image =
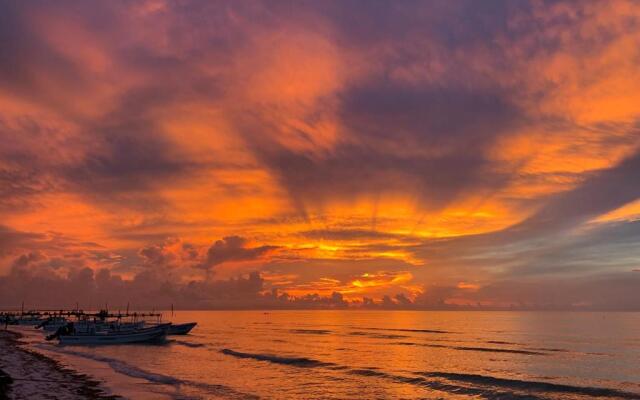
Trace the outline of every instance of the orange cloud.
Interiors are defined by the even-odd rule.
[[[0,29],[0,40],[9,44],[0,51],[0,189],[0,215],[11,239],[0,243],[0,266],[5,273],[20,254],[41,254],[46,261],[81,252],[84,266],[118,268],[129,277],[152,265],[172,270],[182,280],[206,280],[201,267],[215,267],[220,279],[261,269],[266,284],[295,295],[339,292],[352,299],[401,293],[413,298],[427,283],[454,290],[446,296],[468,296],[503,276],[527,276],[550,265],[577,274],[571,258],[583,251],[589,273],[612,271],[592,266],[603,262],[580,245],[597,239],[603,229],[625,228],[608,233],[610,245],[626,253],[612,259],[613,271],[629,271],[628,261],[637,255],[618,235],[633,238],[638,209],[634,165],[640,146],[638,130],[640,91],[638,4],[621,0],[608,3],[518,4],[500,16],[479,3],[470,6],[390,3],[384,6],[384,24],[375,13],[345,4],[190,4],[184,7],[161,1],[126,4],[77,5],[73,8],[19,4],[1,10],[12,23]],[[537,245],[558,258],[549,260],[537,252]],[[610,187],[597,180],[609,176]],[[597,196],[603,186],[608,196]]]

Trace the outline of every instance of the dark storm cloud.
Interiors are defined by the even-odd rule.
[[[39,195],[54,193],[61,189],[62,183],[58,177],[54,167],[47,162],[46,158],[52,154],[56,154],[57,150],[52,149],[48,154],[43,154],[31,144],[34,142],[39,143],[46,143],[55,132],[44,124],[28,116],[23,116],[17,120],[11,121],[0,112],[0,140],[2,144],[0,148],[0,210],[7,212],[13,212],[36,208],[39,204]],[[22,144],[23,140],[27,144]]]
[[[24,250],[65,250],[69,248],[87,248],[98,249],[101,245],[91,242],[83,242],[56,232],[39,233],[19,231],[0,224],[0,256],[2,256]]]
[[[83,71],[71,61],[54,50],[34,31],[32,23],[29,19],[29,5],[18,2],[2,2],[0,16],[0,87],[38,102],[43,100],[49,103],[54,103],[61,93],[56,94],[56,90],[71,90],[83,85]],[[49,82],[54,82],[57,88],[45,85],[44,77],[39,69],[42,65],[46,65]]]
[[[172,35],[163,36],[170,44],[188,46],[173,54],[131,40],[111,45],[118,67],[149,75],[147,86],[130,90],[121,95],[112,109],[99,121],[81,122],[86,133],[93,136],[95,142],[80,163],[66,166],[59,174],[74,187],[87,195],[130,205],[141,203],[136,195],[127,200],[126,193],[147,192],[159,181],[177,179],[197,172],[197,166],[175,153],[155,122],[155,115],[174,104],[195,99],[215,100],[224,92],[219,76],[204,75],[198,66],[214,57],[218,63],[230,60],[237,48],[247,41],[247,35],[230,16],[234,13],[250,19],[261,17],[266,27],[306,8],[323,16],[336,31],[338,42],[347,47],[366,39],[374,43],[378,37],[391,42],[425,37],[441,46],[472,46],[475,42],[489,39],[504,29],[508,7],[503,2],[487,3],[464,2],[454,5],[441,1],[430,5],[381,2],[367,5],[363,14],[360,2],[329,2],[325,4],[271,5],[224,5],[228,13],[220,13],[220,7],[197,3],[186,5],[171,4],[160,16],[178,15],[182,18],[171,18]],[[259,117],[246,139],[250,143],[259,143],[253,149],[287,188],[294,202],[304,209],[304,203],[319,201],[333,195],[348,197],[385,191],[412,190],[427,205],[441,207],[467,190],[480,188],[493,191],[505,183],[509,177],[495,171],[483,153],[496,137],[523,120],[524,116],[509,100],[510,92],[493,84],[477,72],[467,71],[467,64],[444,59],[445,66],[452,71],[445,82],[408,85],[387,77],[393,68],[420,61],[423,56],[408,51],[383,58],[381,70],[364,82],[348,82],[339,95],[339,118],[358,140],[337,147],[327,158],[319,159],[271,144],[263,147],[258,137],[268,123]],[[91,88],[71,60],[52,48],[25,16],[28,8],[9,6],[3,32],[7,43],[23,43],[23,56],[0,63],[14,73],[46,66],[49,75],[62,86]],[[93,26],[123,26],[123,35],[132,30],[116,6],[103,4],[93,7],[71,2],[69,7]],[[405,155],[387,151],[386,146],[399,149],[419,147],[428,149],[431,155]],[[24,80],[28,93],[40,92],[37,79],[29,75]],[[209,17],[213,17],[217,24],[230,29],[214,29],[202,24]],[[117,43],[119,34],[109,31],[101,36]],[[356,25],[348,19],[356,17],[361,23]],[[56,79],[57,70],[65,75]],[[278,137],[277,126],[272,137]]]
[[[0,225],[0,256],[5,255],[11,251],[33,245],[37,241],[43,240],[46,237],[42,234],[23,232],[18,231],[2,225]]]
[[[382,139],[396,142],[400,145],[422,145],[431,150],[450,149],[455,143],[457,151],[469,153],[474,150],[482,149],[491,143],[486,141],[516,127],[518,122],[524,122],[524,114],[509,102],[510,93],[497,88],[491,89],[478,85],[474,87],[464,80],[448,82],[448,86],[444,87],[439,84],[410,84],[391,81],[380,75],[363,84],[346,89],[341,96],[342,100],[340,114],[346,126],[353,130],[354,134],[363,138]],[[468,142],[460,142],[462,136]]]
[[[432,1],[427,4],[421,1],[373,1],[354,0],[348,1],[304,2],[305,6],[310,6],[333,21],[343,36],[360,45],[389,40],[402,42],[412,38],[417,33],[433,36],[438,40],[450,46],[458,46],[469,43],[478,43],[508,29],[508,16],[510,12],[525,11],[531,7],[525,2],[491,1]]]
[[[27,148],[6,156],[5,160],[14,159],[14,169],[3,174],[12,179],[12,186],[21,185],[27,190],[26,181],[21,178],[26,174],[36,175],[41,179],[49,173],[66,184],[64,188],[78,191],[101,202],[118,201],[121,205],[134,206],[140,197],[129,198],[128,193],[144,194],[160,181],[182,177],[187,173],[210,166],[202,166],[175,153],[165,134],[157,123],[158,115],[177,104],[197,100],[212,101],[219,96],[220,89],[216,76],[206,76],[194,69],[203,55],[195,53],[180,56],[145,47],[137,41],[133,32],[136,27],[127,25],[125,15],[114,4],[100,3],[90,6],[76,2],[66,2],[67,9],[83,27],[106,28],[102,33],[92,32],[95,50],[112,51],[112,68],[125,73],[138,73],[147,76],[146,82],[128,89],[117,97],[100,118],[87,119],[78,109],[83,97],[92,101],[91,95],[103,83],[104,76],[94,74],[58,47],[53,46],[43,30],[34,20],[34,14],[50,12],[55,17],[70,18],[61,8],[42,3],[38,9],[16,3],[3,3],[0,17],[0,65],[0,86],[25,98],[40,102],[75,124],[90,141],[71,138],[63,144],[85,154],[79,162],[51,165],[47,161],[56,154],[38,154]],[[208,53],[222,55],[220,44],[209,43],[202,50]],[[17,132],[8,132],[2,126],[0,134],[10,140]],[[121,27],[123,32],[112,31],[113,27]]]
[[[497,170],[485,154],[499,136],[514,129],[518,123],[522,124],[525,118],[521,111],[509,103],[508,95],[497,90],[457,88],[454,81],[447,87],[409,87],[400,83],[381,83],[382,79],[373,81],[368,85],[346,89],[340,112],[344,125],[357,137],[360,144],[358,149],[346,148],[337,151],[338,157],[327,159],[326,163],[317,167],[321,170],[335,166],[345,172],[343,178],[351,186],[368,185],[372,191],[383,191],[387,188],[412,192],[418,195],[423,205],[442,207],[461,194],[478,189],[492,191],[508,182],[509,175]],[[427,154],[421,154],[414,149],[421,149]],[[396,154],[388,149],[398,149]],[[402,187],[393,187],[399,183]]]
[[[309,204],[316,204],[331,198],[353,198],[359,195],[372,195],[382,193],[404,192],[417,195],[424,206],[443,207],[450,201],[466,191],[479,188],[486,189],[497,188],[506,182],[508,177],[501,172],[493,169],[491,164],[478,153],[466,157],[461,154],[449,154],[440,156],[400,155],[386,153],[376,149],[363,146],[343,145],[337,147],[332,154],[322,159],[288,150],[280,147],[268,153],[262,152],[265,161],[274,171],[293,198]]]
[[[423,207],[443,207],[460,195],[479,190],[489,193],[498,189],[510,181],[510,171],[498,170],[487,155],[497,139],[531,122],[530,117],[514,103],[520,89],[507,87],[495,76],[489,76],[474,63],[465,62],[465,56],[449,57],[453,45],[472,47],[477,40],[491,40],[490,36],[501,32],[496,20],[504,19],[504,15],[495,13],[501,3],[484,6],[470,3],[460,7],[439,3],[426,7],[388,2],[379,2],[366,7],[367,13],[353,13],[357,3],[330,3],[327,7],[319,6],[337,28],[338,41],[347,48],[357,42],[361,28],[362,40],[369,40],[377,45],[375,38],[382,30],[384,39],[401,50],[380,56],[371,65],[368,75],[347,80],[333,99],[320,100],[322,107],[337,101],[336,113],[347,138],[320,156],[293,150],[269,140],[280,137],[279,126],[269,126],[268,119],[257,117],[261,109],[251,110],[254,117],[239,122],[253,145],[253,150],[274,173],[303,214],[307,203],[313,206],[335,197],[348,199],[363,195],[404,192],[416,196]],[[424,69],[429,60],[429,42],[437,47],[431,57],[441,64],[444,72],[434,73],[434,79],[400,79],[397,70],[417,65]],[[462,24],[443,24],[439,11],[454,19],[459,18]],[[364,24],[343,24],[343,15],[356,18]],[[306,122],[313,124],[315,119],[311,115]],[[415,46],[405,51],[404,46]],[[338,12],[344,8],[350,12]]]
[[[217,265],[230,261],[247,261],[257,259],[269,252],[277,249],[279,247],[267,245],[254,247],[248,246],[248,242],[245,238],[237,236],[229,236],[217,241],[207,250],[206,260],[202,263],[201,268],[209,269]]]
[[[167,89],[151,88],[125,93],[117,109],[106,115],[98,124],[91,124],[84,129],[92,134],[96,143],[95,149],[91,149],[81,163],[72,166],[65,172],[68,180],[90,195],[115,196],[119,193],[146,189],[160,181],[177,177],[190,167],[190,162],[178,159],[176,155],[171,153],[171,145],[161,132],[150,113],[159,109],[169,101],[170,97]]]
[[[144,247],[138,251],[138,255],[142,260],[143,267],[161,269],[168,267],[174,268],[192,266],[200,262],[200,255],[197,247],[190,243],[184,242],[178,239],[167,239],[163,243],[150,245]]]
[[[0,210],[7,211],[13,211],[26,209],[33,206],[36,196],[53,190],[54,185],[40,174],[33,170],[28,170],[18,167],[8,167],[4,168],[0,168]]]

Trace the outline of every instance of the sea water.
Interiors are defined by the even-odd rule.
[[[313,311],[179,311],[173,318],[174,322],[198,321],[198,326],[187,336],[170,336],[167,343],[158,345],[62,346],[43,342],[37,335],[29,334],[31,346],[103,381],[114,393],[133,398],[207,399],[211,398],[254,399],[470,399],[545,399],[640,398],[640,313],[532,312]]]

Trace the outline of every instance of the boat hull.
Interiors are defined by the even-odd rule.
[[[172,324],[169,329],[168,334],[169,335],[185,335],[189,333],[197,324],[196,322],[189,322],[191,323],[176,324]]]
[[[43,322],[45,320],[39,319],[21,319],[17,320],[17,325],[26,326],[35,326]]]
[[[91,334],[62,335],[58,338],[60,344],[67,345],[105,345],[154,342],[161,341],[165,339],[169,329],[170,324],[163,324],[151,328],[147,328],[126,332],[114,332]]]

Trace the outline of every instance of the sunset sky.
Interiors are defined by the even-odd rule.
[[[158,299],[165,293],[185,308],[236,304],[289,294],[288,301],[323,302],[372,300],[429,307],[464,305],[640,309],[640,3],[621,1],[265,1],[0,1],[0,309],[25,302],[43,307],[53,292],[67,291],[69,303],[97,301],[95,291],[114,302],[143,293]]]

